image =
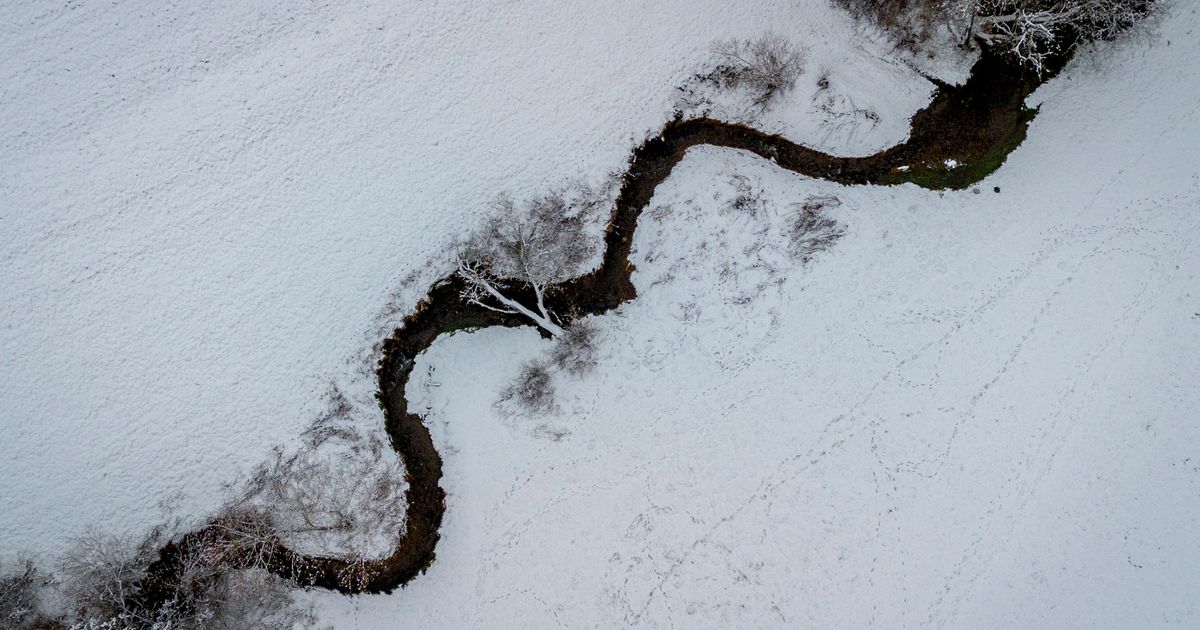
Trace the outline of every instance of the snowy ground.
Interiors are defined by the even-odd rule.
[[[321,409],[331,380],[356,398],[362,422],[378,425],[370,349],[448,267],[447,245],[497,193],[533,194],[572,177],[595,180],[624,167],[629,151],[671,117],[676,87],[705,61],[713,39],[752,35],[782,23],[812,47],[814,60],[839,55],[867,75],[896,77],[897,66],[861,45],[846,50],[849,28],[821,1],[697,6],[682,1],[581,6],[552,2],[434,3],[422,2],[307,5],[225,2],[196,9],[183,5],[18,3],[5,8],[0,33],[0,351],[4,358],[0,391],[5,505],[0,511],[0,560],[24,551],[53,554],[86,526],[136,532],[168,514],[203,515],[220,502],[222,484],[236,482],[277,443],[291,441]],[[903,138],[907,119],[929,87],[910,72],[910,98],[897,100],[884,126],[860,139],[867,147],[885,146]],[[394,296],[405,275],[419,279]]]
[[[415,409],[425,408],[445,461],[449,508],[436,562],[427,575],[390,597],[311,596],[336,628],[431,627],[1195,627],[1200,621],[1197,532],[1200,509],[1200,168],[1195,159],[1200,130],[1200,16],[1181,2],[1156,47],[1130,46],[1102,68],[1082,63],[1034,95],[1043,106],[1026,143],[975,195],[904,188],[844,188],[803,178],[736,151],[695,149],[659,191],[636,236],[638,300],[599,319],[605,357],[590,377],[558,380],[561,414],[542,419],[499,418],[490,404],[523,361],[547,349],[531,330],[489,330],[443,338],[420,360],[408,393]],[[444,267],[428,266],[495,191],[531,192],[568,177],[596,177],[622,166],[628,150],[670,116],[675,86],[696,70],[710,40],[787,27],[847,77],[856,102],[878,104],[884,122],[836,151],[861,154],[898,141],[929,85],[850,42],[848,27],[817,0],[744,6],[666,2],[573,7],[551,2],[248,9],[237,3],[189,15],[186,8],[24,6],[6,18],[0,45],[0,232],[4,427],[0,558],[25,550],[51,554],[84,526],[134,531],[158,519],[158,503],[178,495],[172,513],[202,513],[274,444],[294,437],[317,409],[330,379],[349,387],[370,423],[369,353],[400,278],[416,270],[422,279],[395,298],[403,311]],[[805,267],[779,253],[791,205],[815,194],[837,194],[845,237]],[[768,209],[760,220],[723,211],[738,174],[762,190]],[[830,139],[779,114],[789,137],[818,146]],[[811,105],[798,89],[790,113]]]
[[[843,188],[784,173],[762,160],[728,150],[696,149],[658,193],[636,236],[638,300],[597,321],[604,331],[605,359],[591,378],[559,380],[561,415],[544,419],[497,418],[489,404],[522,362],[546,351],[532,331],[489,330],[442,339],[420,362],[408,392],[414,405],[428,409],[436,439],[446,455],[449,505],[437,562],[426,576],[392,597],[316,597],[338,627],[375,628],[397,619],[433,627],[805,627],[1064,628],[1193,627],[1199,622],[1196,532],[1200,522],[1200,301],[1200,172],[1193,157],[1200,132],[1200,80],[1194,67],[1196,14],[1182,10],[1164,27],[1171,46],[1131,47],[1103,69],[1084,63],[1034,96],[1044,106],[1027,143],[980,191],[940,195],[912,188]],[[771,273],[791,204],[820,193],[839,195],[846,237],[808,266]],[[770,202],[765,225],[723,210],[734,193],[732,174],[751,180]]]

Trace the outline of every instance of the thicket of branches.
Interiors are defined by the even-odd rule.
[[[333,388],[330,411],[305,431],[303,447],[289,454],[279,451],[251,475],[236,505],[266,511],[271,515],[276,532],[290,547],[302,553],[367,556],[387,554],[402,533],[407,506],[403,466],[377,433],[365,433],[349,420],[349,404],[339,390]]]
[[[50,627],[67,627],[73,630],[239,630],[245,628],[280,630],[311,627],[313,620],[311,612],[296,605],[289,585],[266,570],[270,552],[279,542],[277,529],[269,515],[254,510],[229,510],[216,517],[204,534],[173,547],[179,570],[163,574],[150,571],[168,540],[159,529],[142,539],[88,533],[75,541],[62,563],[59,574],[60,615]]]
[[[407,506],[403,466],[377,434],[364,432],[355,425],[350,402],[337,386],[330,387],[328,408],[303,435],[302,446],[289,456],[280,451],[253,474],[241,493],[199,528],[185,528],[182,523],[161,525],[142,538],[89,533],[75,539],[52,575],[28,562],[0,573],[0,628],[19,630],[242,630],[246,629],[283,630],[312,627],[313,615],[294,601],[291,584],[273,575],[280,561],[307,562],[305,555],[336,555],[360,559],[349,562],[338,578],[349,588],[371,579],[371,564],[360,558],[390,551],[403,530]],[[171,534],[182,529],[193,529],[186,535]]]
[[[524,364],[516,377],[501,393],[498,403],[499,410],[503,413],[519,412],[524,415],[543,415],[553,412],[557,407],[556,396],[555,375],[562,373],[576,377],[583,375],[594,369],[598,362],[598,329],[587,319],[577,319],[556,339],[548,360],[534,360]]]
[[[977,43],[1006,54],[1021,64],[1040,72],[1046,70],[1049,60],[1069,46],[1082,42],[1113,39],[1128,31],[1162,6],[1161,0],[834,0],[855,16],[869,19],[897,37],[900,42],[912,45],[927,38],[933,29],[943,25],[961,37],[964,44]]]
[[[524,364],[514,381],[501,393],[499,404],[510,404],[526,414],[546,414],[556,409],[555,390],[553,376],[545,362],[535,360]]]
[[[806,56],[803,50],[784,37],[775,33],[766,33],[752,40],[727,40],[714,43],[713,50],[718,60],[718,65],[706,78],[725,88],[749,90],[754,107],[765,108],[776,96],[794,88],[798,77],[803,73]]]
[[[703,72],[696,74],[678,88],[680,93],[676,107],[680,114],[691,117],[714,116],[746,122],[752,121],[769,109],[776,99],[794,88],[798,79],[804,72],[807,55],[805,48],[778,34],[769,32],[752,39],[734,39],[717,41],[712,46],[712,57]]]
[[[943,21],[946,16],[943,0],[833,0],[833,2],[854,17],[874,24],[890,35],[902,47],[915,49],[930,36],[930,32],[934,25]]]
[[[587,373],[597,365],[598,339],[598,332],[595,326],[588,320],[575,320],[566,332],[557,338],[551,352],[551,361],[554,366],[570,375],[577,376]]]
[[[818,254],[831,248],[845,233],[844,226],[828,214],[828,210],[841,206],[841,199],[832,195],[816,195],[794,206],[794,213],[787,227],[788,251],[790,256],[806,264]]]
[[[32,560],[22,560],[15,569],[0,571],[0,628],[15,630],[31,630],[39,625],[42,620],[43,608],[42,593],[43,587],[50,579],[35,564]]]

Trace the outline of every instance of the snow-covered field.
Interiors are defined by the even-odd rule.
[[[274,444],[291,440],[322,407],[331,380],[356,396],[365,422],[378,423],[370,349],[450,264],[447,247],[497,193],[532,194],[572,178],[595,180],[623,168],[630,150],[671,117],[674,89],[704,61],[714,38],[752,35],[781,22],[800,40],[813,39],[813,59],[844,53],[869,75],[895,77],[896,65],[863,50],[843,51],[847,24],[827,33],[833,11],[820,2],[696,7],[690,2],[572,4],[527,1],[486,3],[366,2],[309,5],[227,2],[205,6],[26,2],[5,7],[0,38],[0,348],[4,358],[0,392],[6,436],[0,443],[6,483],[0,519],[0,559],[24,550],[52,554],[89,523],[103,530],[136,530],[160,519],[164,500],[173,514],[205,514],[220,502],[222,484],[239,480]],[[862,137],[873,148],[904,138],[907,117],[929,89],[910,75],[916,96],[898,100],[888,124]],[[416,272],[420,279],[394,298],[403,277]]]
[[[433,627],[1194,627],[1200,623],[1200,424],[1200,77],[1197,9],[1179,1],[1155,45],[1129,44],[1102,66],[1082,60],[1032,97],[1043,106],[1025,144],[976,193],[837,186],[804,178],[734,150],[695,149],[659,190],[635,237],[637,300],[601,318],[603,361],[591,376],[558,379],[560,414],[535,419],[499,416],[491,404],[522,362],[547,351],[533,330],[488,330],[442,338],[419,362],[408,390],[414,409],[424,409],[445,462],[448,509],[437,559],[429,573],[391,596],[311,595],[328,623],[340,628]],[[863,39],[821,0],[773,3],[436,3],[183,7],[22,5],[6,11],[0,61],[0,350],[3,354],[0,559],[28,550],[50,556],[85,527],[134,532],[169,514],[202,515],[275,444],[291,440],[320,408],[330,380],[354,394],[363,423],[375,422],[370,348],[449,264],[445,249],[496,192],[533,193],[568,178],[596,179],[623,166],[628,151],[671,116],[675,87],[696,71],[713,39],[781,30],[810,45],[810,72],[766,126],[834,153],[864,154],[899,141],[930,85]],[[805,266],[785,256],[782,230],[795,204],[815,194],[836,194],[845,237]],[[807,118],[817,65],[830,65],[856,103],[878,109],[880,125],[835,137]],[[726,211],[737,175],[762,191],[766,211],[759,219]]]

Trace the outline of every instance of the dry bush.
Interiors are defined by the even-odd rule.
[[[90,533],[76,540],[63,564],[62,601],[72,630],[239,630],[246,628],[285,630],[310,626],[314,619],[310,611],[297,607],[288,584],[265,571],[266,557],[263,550],[275,544],[277,536],[270,528],[269,519],[244,512],[221,514],[203,536],[176,547],[178,570],[164,574],[148,571],[165,542],[159,529],[142,540]]]
[[[794,88],[798,78],[803,72],[807,54],[805,49],[778,35],[769,33],[752,40],[722,40],[712,44],[712,57],[704,66],[702,71],[692,76],[676,88],[678,92],[675,107],[678,116],[687,118],[708,117],[737,121],[745,124],[752,123],[767,111],[778,97]]]
[[[42,610],[42,589],[50,579],[41,572],[31,560],[23,560],[14,571],[0,573],[0,627],[16,630],[27,630],[36,627]]]
[[[358,555],[351,554],[343,558],[348,562],[338,571],[337,582],[346,588],[360,591],[372,580],[378,575],[377,563]]]
[[[202,540],[191,553],[189,559],[198,565],[234,567],[244,569],[268,569],[273,554],[281,546],[280,529],[273,515],[262,509],[245,505],[226,508],[211,521]]]
[[[269,547],[280,543],[301,554],[378,556],[389,553],[403,530],[407,510],[405,468],[381,434],[359,429],[351,401],[337,385],[329,386],[328,405],[301,436],[301,446],[294,450],[275,449],[273,455],[256,469],[241,488],[237,489],[225,510],[213,519],[210,533],[227,532],[230,541],[246,543],[242,548],[221,547],[221,553],[233,553],[236,557],[219,561],[241,566],[262,566],[261,560],[250,557],[260,543]]]
[[[524,365],[515,380],[501,394],[500,402],[514,404],[518,409],[531,414],[545,414],[553,411],[556,406],[555,395],[555,389],[552,376],[545,363],[538,361],[533,361]]]
[[[240,507],[226,509],[213,519],[203,536],[181,551],[180,566],[174,597],[164,606],[160,616],[171,618],[170,630],[234,630],[245,628],[272,630],[287,630],[310,627],[314,620],[311,611],[299,607],[292,596],[291,585],[269,572],[268,567],[280,543],[280,535],[272,515],[261,510]]]
[[[723,210],[755,220],[763,220],[766,210],[766,205],[761,188],[755,188],[747,176],[739,174],[735,174],[730,177],[730,182],[734,188],[734,195]]]
[[[298,606],[291,592],[291,587],[283,580],[262,569],[245,569],[196,574],[191,582],[198,588],[189,592],[189,600],[179,607],[172,630],[241,630],[251,628],[258,630],[289,630],[311,627],[316,620],[311,611]]]
[[[142,611],[133,603],[135,596],[143,586],[146,570],[156,556],[158,537],[152,536],[139,542],[131,538],[105,535],[93,531],[75,539],[69,548],[61,567],[62,582],[61,592],[73,618],[77,623],[94,623],[123,624],[129,628],[152,627],[158,620],[159,611]]]
[[[340,422],[317,422],[308,435],[309,441],[306,447],[288,457],[278,450],[272,460],[262,465],[249,480],[238,504],[243,508],[232,513],[253,514],[269,514],[269,527],[257,522],[234,520],[232,525],[248,527],[247,533],[274,531],[291,545],[309,553],[386,553],[403,529],[407,507],[403,466],[397,458],[391,457],[383,440],[376,434],[365,435],[356,429]]]
[[[575,320],[565,332],[557,338],[551,353],[551,362],[559,369],[571,375],[577,376],[587,373],[597,365],[597,331],[594,325],[586,320]]]
[[[809,262],[815,255],[830,248],[845,232],[845,227],[825,213],[828,208],[835,208],[841,205],[841,200],[831,194],[811,197],[803,203],[795,206],[796,213],[790,224],[788,232],[788,254],[804,263]]]
[[[727,89],[744,89],[748,91],[753,105],[760,109],[765,109],[775,97],[792,89],[804,68],[806,53],[787,39],[775,33],[766,33],[753,40],[725,40],[714,44],[713,51],[717,59],[717,67],[702,79]]]

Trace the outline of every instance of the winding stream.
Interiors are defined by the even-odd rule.
[[[593,272],[557,287],[546,303],[552,310],[587,315],[604,313],[636,297],[628,259],[637,222],[656,189],[690,148],[702,144],[750,151],[798,174],[846,184],[887,185],[911,182],[930,188],[966,188],[987,176],[1022,141],[1033,112],[1024,107],[1024,100],[1043,80],[1019,71],[993,55],[984,54],[974,67],[969,81],[961,86],[940,85],[930,105],[913,116],[910,137],[905,142],[871,156],[851,158],[831,156],[749,127],[706,119],[672,121],[633,152],[606,233],[602,264]],[[406,529],[393,553],[384,559],[357,562],[337,557],[305,556],[281,546],[271,550],[273,571],[298,583],[350,593],[389,592],[408,583],[433,563],[445,507],[445,491],[441,488],[442,460],[421,417],[410,410],[404,392],[416,358],[444,332],[466,328],[531,325],[525,319],[466,304],[459,296],[463,282],[453,275],[436,283],[418,307],[387,340],[378,370],[378,398],[391,444],[405,464],[408,484]],[[203,529],[165,547],[150,573],[162,584],[173,584],[181,550],[202,539]],[[169,586],[143,595],[147,604],[168,595]],[[943,166],[951,158],[960,165],[951,171]]]

